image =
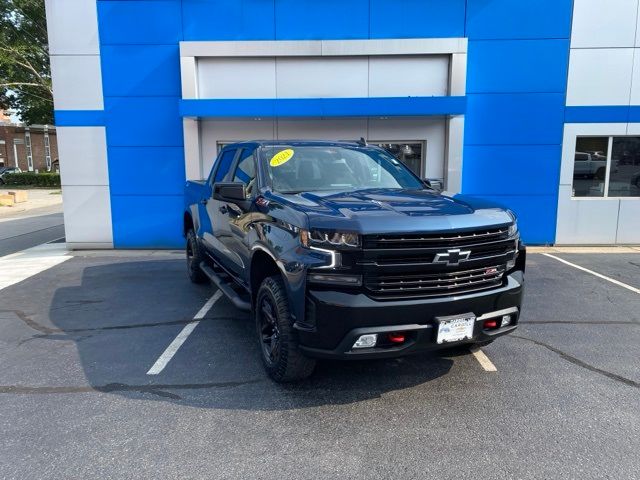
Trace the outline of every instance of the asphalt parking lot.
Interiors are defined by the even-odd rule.
[[[482,350],[497,371],[486,371],[476,357],[463,351],[446,356],[427,355],[391,360],[343,363],[323,362],[310,380],[298,385],[275,385],[264,375],[250,317],[236,310],[223,296],[198,321],[193,319],[216,291],[213,287],[189,284],[181,252],[106,253],[79,254],[0,292],[0,476],[5,479],[42,478],[416,478],[640,478],[640,276],[640,253],[529,255],[526,298],[519,330]],[[147,373],[188,325],[190,334],[155,376]],[[564,260],[624,283],[629,289],[557,260]]]

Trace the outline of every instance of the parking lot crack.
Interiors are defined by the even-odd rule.
[[[26,386],[17,385],[0,386],[0,394],[58,394],[98,392],[105,393],[132,392],[149,393],[167,398],[176,399],[182,399],[179,395],[166,391],[169,390],[184,390],[213,389],[234,388],[242,386],[264,382],[264,379],[250,379],[252,380],[240,381],[219,382],[186,384],[144,384],[140,385],[120,383],[113,383],[97,386]]]
[[[134,324],[79,328],[71,328],[63,329],[48,327],[37,322],[26,315],[23,311],[17,310],[4,310],[0,309],[0,312],[6,312],[13,313],[24,323],[31,328],[43,334],[36,338],[45,338],[55,334],[55,339],[60,339],[59,334],[79,334],[102,331],[125,330],[131,329],[161,327],[166,326],[185,325],[195,322],[201,322],[219,320],[226,320],[230,319],[235,320],[235,317],[215,317],[211,318],[205,317],[199,320],[195,320],[190,318],[163,322],[155,322]]]
[[[196,322],[202,322],[220,320],[234,320],[238,317],[217,317],[209,318],[205,317],[197,320],[191,319],[182,319],[164,322],[142,323],[138,324],[118,325],[99,327],[65,329],[64,333],[68,334],[72,334],[103,331],[124,330],[143,328],[162,327],[166,326],[185,325]],[[54,332],[63,332],[62,330],[57,330]]]
[[[597,373],[613,380],[635,388],[640,388],[640,383],[633,380],[611,372],[598,368],[570,355],[565,352],[543,342],[529,338],[516,335],[511,335],[512,338],[528,341],[534,344],[545,348],[558,355],[564,360],[595,373]]]
[[[80,335],[71,335],[54,333],[52,334],[38,334],[18,342],[18,348],[29,342],[36,340],[43,340],[66,341],[78,343],[94,336],[90,334]]]
[[[23,312],[19,310],[0,310],[0,312],[8,312],[13,313],[24,323],[29,327],[34,330],[38,331],[44,334],[48,335],[56,333],[64,333],[60,329],[48,327],[41,324],[32,319]]]
[[[65,305],[61,305],[50,309],[52,311],[54,311],[62,309],[75,307],[103,303],[105,300],[69,300],[65,301]]]

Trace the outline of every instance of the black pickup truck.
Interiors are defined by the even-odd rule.
[[[517,328],[523,292],[526,250],[521,242],[514,214],[509,210],[462,196],[438,193],[389,153],[361,142],[305,141],[254,141],[228,145],[221,151],[207,180],[186,182],[184,221],[188,273],[193,283],[212,281],[239,308],[252,312],[266,370],[275,381],[295,381],[311,375],[317,358],[364,359],[388,357],[467,344],[485,344]]]

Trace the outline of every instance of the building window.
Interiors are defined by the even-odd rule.
[[[378,146],[384,149],[393,155],[401,161],[418,176],[423,179],[424,175],[424,160],[423,153],[425,150],[423,147],[423,142],[415,141],[399,142],[397,141],[391,142],[371,141],[370,143]]]
[[[573,179],[573,197],[640,197],[640,137],[578,137],[576,143]]]
[[[51,171],[52,166],[51,159],[50,144],[48,131],[48,127],[46,125],[44,128],[44,140],[45,162],[47,171]]]
[[[613,197],[640,197],[640,137],[614,137],[612,140],[612,161],[608,184],[608,196]]]
[[[28,171],[34,171],[32,152],[31,139],[30,132],[27,128],[25,131],[25,142],[27,158],[27,163]]]

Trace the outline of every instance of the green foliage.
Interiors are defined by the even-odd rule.
[[[44,0],[0,0],[0,108],[17,112],[23,122],[27,124],[53,124],[53,106]]]
[[[57,173],[42,173],[25,172],[21,173],[6,174],[3,179],[7,186],[24,186],[47,187],[60,187],[61,183],[60,180],[60,175]]]

